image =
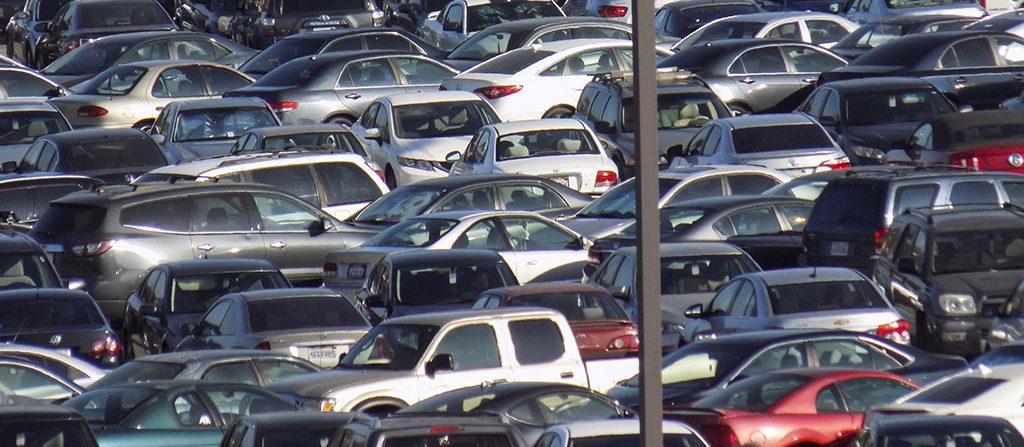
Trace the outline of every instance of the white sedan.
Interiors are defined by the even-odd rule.
[[[502,123],[485,126],[479,130],[460,159],[452,167],[450,175],[493,173],[515,173],[546,177],[586,194],[598,195],[610,189],[618,180],[618,169],[590,128],[577,118],[565,119],[550,119]]]
[[[448,176],[449,169],[477,131],[483,126],[500,121],[493,109],[476,95],[466,92],[434,92],[403,94],[382,97],[371,103],[362,116],[352,127],[352,131],[363,143],[368,155],[383,171],[386,183],[391,189],[432,178]]]
[[[517,49],[495,57],[455,76],[442,81],[441,89],[448,90],[472,91],[484,97],[497,111],[502,120],[511,121],[572,116],[582,91],[596,74],[632,69],[632,45],[630,41],[610,39],[577,39],[537,44],[527,48]],[[659,58],[670,55],[670,51],[658,49]]]
[[[366,241],[360,248],[364,251],[368,247],[383,247],[397,250],[416,249],[444,250],[465,248],[495,250],[503,257],[515,274],[520,283],[525,283],[547,272],[576,268],[579,273],[588,259],[589,241],[555,221],[533,213],[501,211],[471,211],[470,197],[465,197],[465,208],[460,208],[458,199],[447,208],[454,210],[424,215],[402,221]],[[348,264],[347,251],[330,252],[325,259],[327,263]]]

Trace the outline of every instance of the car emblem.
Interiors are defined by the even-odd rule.
[[[62,340],[62,336],[58,334],[57,335],[53,335],[50,340],[50,344],[56,346],[60,344]]]
[[[1024,163],[1024,157],[1019,153],[1012,153],[1008,158],[1008,162],[1011,166],[1016,167],[1021,167]]]
[[[322,21],[327,21],[331,19],[331,17],[327,14],[323,14],[319,16],[319,19]]]
[[[850,323],[850,321],[846,319],[840,319],[834,321],[833,324],[837,326],[844,326]]]

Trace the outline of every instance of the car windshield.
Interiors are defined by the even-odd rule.
[[[265,74],[287,62],[300,57],[316,54],[324,44],[321,39],[307,38],[289,38],[277,42],[256,55],[240,67],[240,71],[250,74]]]
[[[1019,447],[1024,446],[1024,440],[1014,428],[1005,422],[997,426],[987,423],[985,427],[976,427],[950,426],[942,423],[922,424],[914,424],[903,429],[882,431],[878,434],[878,438],[865,446],[873,447],[923,447],[946,446],[966,446]]]
[[[746,379],[731,385],[723,390],[696,402],[693,406],[721,410],[735,410],[755,412],[763,412],[780,400],[812,380],[808,377],[791,374],[767,374]]]
[[[87,422],[95,424],[117,424],[135,408],[152,396],[158,393],[156,389],[145,386],[132,386],[103,389],[98,389],[69,400],[61,405],[71,409],[81,414]]]
[[[692,33],[680,41],[676,46],[680,48],[700,43],[729,39],[738,39],[753,38],[766,25],[761,22],[748,22],[728,20],[710,24]]]
[[[458,224],[458,220],[426,218],[404,220],[374,236],[361,245],[371,247],[377,246],[388,247],[424,247],[432,244],[445,235]]]
[[[539,51],[532,48],[514,50],[488,60],[469,69],[464,73],[480,73],[512,75],[546,58],[555,54],[553,51],[539,50]]]
[[[939,274],[1009,270],[1024,270],[1024,231],[1019,229],[987,230],[981,228],[972,231],[939,233],[934,238],[931,247],[932,273]]]
[[[305,297],[251,301],[248,305],[248,318],[253,333],[307,329],[322,328],[360,328],[370,326],[365,317],[345,298],[341,296],[330,297]]]
[[[341,360],[338,365],[338,369],[363,369],[412,370],[417,364],[432,340],[437,334],[439,327],[428,325],[398,324],[389,324],[385,323],[375,327],[358,341]]]
[[[468,7],[467,24],[468,32],[474,32],[482,30],[492,25],[525,19],[544,17],[558,17],[564,15],[552,1],[528,1],[524,2],[513,2],[489,3]]]
[[[589,437],[581,437],[573,438],[571,443],[572,447],[639,447],[643,446],[640,436],[636,434],[627,434],[625,435],[608,435]],[[663,435],[663,447],[701,447],[705,445],[695,434],[673,434],[667,433]]]
[[[926,120],[933,116],[942,114],[956,112],[947,99],[934,89],[919,89],[896,92],[859,92],[855,94],[846,96],[845,119],[850,126],[876,125],[898,123],[918,123]]]
[[[64,55],[57,59],[41,71],[45,74],[70,76],[75,75],[83,75],[97,73],[108,68],[125,52],[135,44],[131,43],[108,43],[92,42],[81,46]]]
[[[505,161],[552,156],[587,154],[600,154],[597,146],[585,131],[576,129],[556,129],[552,130],[543,130],[502,135],[496,140],[496,161]]]
[[[539,307],[555,310],[561,313],[570,321],[590,321],[613,320],[624,321],[628,319],[621,307],[605,294],[590,292],[562,292],[558,293],[546,293],[514,297],[508,300],[508,306]]]
[[[903,26],[897,24],[885,23],[868,23],[858,28],[842,39],[832,49],[853,48],[873,48],[891,40],[898,38],[906,34],[909,30]]]
[[[54,273],[46,256],[40,253],[8,252],[0,254],[0,291],[24,288],[58,288],[63,287]]]
[[[58,112],[38,111],[21,111],[0,114],[0,145],[31,144],[36,137],[71,130],[66,121]]]
[[[497,261],[490,264],[410,267],[397,269],[395,289],[398,302],[405,305],[439,305],[471,302],[483,291],[508,285]]]
[[[255,445],[261,447],[316,447],[327,446],[336,431],[336,427],[322,428],[317,428],[305,426],[298,424],[295,426],[290,426],[276,427],[271,431],[264,431],[260,440]]]
[[[449,59],[461,59],[479,61],[486,60],[515,48],[516,48],[521,37],[505,31],[492,31],[484,30],[473,35],[454,49],[447,57]],[[515,44],[511,41],[516,38]]]
[[[735,128],[731,131],[734,149],[737,154],[744,154],[819,148],[833,148],[833,143],[821,127],[815,124],[791,124],[740,128]]]
[[[419,215],[425,209],[437,200],[445,191],[445,189],[413,185],[399,188],[386,194],[362,210],[353,220],[357,222],[368,223],[395,223]]]
[[[888,308],[889,306],[874,287],[866,281],[824,281],[822,282],[810,282],[770,286],[768,290],[773,314],[780,315],[814,312],[841,311],[854,311],[858,309],[877,308]]]
[[[634,179],[629,179],[602,195],[580,211],[576,217],[589,218],[631,218],[635,216],[636,185]],[[664,197],[681,181],[676,179],[659,178],[659,197]]]
[[[258,290],[285,288],[290,286],[279,272],[269,271],[267,272],[235,272],[180,276],[173,278],[170,301],[170,312],[174,314],[197,313],[205,313],[213,303],[225,294]]]
[[[175,28],[175,26],[159,4],[155,2],[144,2],[130,1],[132,2],[112,3],[108,2],[84,3],[77,10],[77,24],[79,29],[90,28],[111,28],[116,27],[164,25],[169,29]]]
[[[672,94],[658,94],[658,105],[659,129],[700,128],[710,120],[729,117],[728,111],[724,106],[719,106],[720,100],[711,93],[672,93]],[[625,98],[623,102],[622,115],[622,132],[635,132],[635,127],[634,119],[635,115],[633,98]]]
[[[114,138],[85,142],[78,144],[71,144],[66,147],[67,158],[65,169],[70,172],[113,170],[128,168],[149,167],[163,166],[167,164],[167,160],[158,146],[144,135],[140,137],[118,139]]]
[[[283,14],[309,14],[314,13],[319,14],[325,12],[364,10],[367,4],[362,0],[289,0],[282,2]]]
[[[254,151],[266,151],[275,152],[293,148],[299,148],[354,153],[365,156],[365,152],[358,142],[353,140],[351,134],[347,132],[310,132],[308,133],[269,137],[264,138],[262,149],[254,148]]]
[[[117,66],[106,70],[87,81],[79,85],[72,88],[74,93],[90,95],[123,96],[129,94],[135,87],[142,77],[147,71],[147,69],[134,66]]]
[[[236,138],[251,129],[278,125],[273,113],[267,107],[246,107],[244,108],[222,108],[185,110],[180,113],[177,122],[174,141],[179,142],[185,142]]]
[[[44,419],[35,421],[21,419],[16,417],[16,421],[0,422],[0,445],[15,447],[82,447],[96,444],[86,424],[77,420],[63,421],[53,420],[48,417]]]
[[[969,5],[973,6],[978,4],[976,0],[886,0],[887,6],[894,9],[904,9],[930,7],[940,6],[963,5]]]
[[[483,126],[497,122],[498,118],[484,102],[478,101],[445,102],[397,106],[393,108],[395,123],[395,133],[397,137],[407,139],[436,138],[467,136],[472,135]]]
[[[29,298],[8,298],[0,300],[0,334],[8,335],[40,329],[68,329],[78,327],[98,327],[104,325],[104,320],[96,306],[90,298],[78,297],[72,299],[65,297],[57,299],[33,296]]]
[[[173,363],[144,360],[133,360],[113,370],[96,381],[92,386],[95,389],[105,388],[116,384],[137,383],[152,381],[157,381],[170,380],[175,378],[185,369],[186,365],[181,363]]]

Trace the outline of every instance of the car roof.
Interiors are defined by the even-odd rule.
[[[836,15],[827,13],[808,11],[777,11],[775,12],[762,12],[729,16],[715,21],[742,22],[760,22],[767,23],[778,20],[785,20],[801,18],[817,18],[842,19]]]
[[[913,46],[920,49],[920,51],[926,51],[931,49],[942,43],[967,37],[978,36],[986,36],[1013,37],[1018,40],[1020,38],[1009,33],[987,30],[959,30],[955,31],[947,31],[927,33],[917,33],[907,35],[893,41],[909,46]]]
[[[639,433],[640,427],[640,421],[637,419],[611,419],[613,420],[585,421],[570,422],[563,425],[573,439],[623,434],[634,434]],[[680,422],[665,420],[662,424],[662,432],[666,434],[694,434],[694,431],[687,425]]]
[[[56,107],[43,98],[34,99],[26,98],[6,98],[2,101],[0,101],[0,113],[6,112],[25,111],[57,111]],[[16,71],[24,71],[22,68]]]
[[[242,358],[292,358],[289,354],[285,353],[261,350],[224,349],[226,350],[207,350],[183,351],[148,355],[132,361],[178,363],[183,364],[185,363],[224,360]]]
[[[931,124],[934,134],[938,134],[947,139],[952,143],[956,140],[952,137],[958,132],[971,128],[989,125],[1005,124],[1010,125],[1020,125],[1024,120],[1024,112],[1012,110],[999,109],[995,110],[974,111],[967,113],[946,113],[932,117],[925,122]]]
[[[232,97],[228,98],[215,98],[193,99],[173,102],[167,106],[176,105],[179,110],[196,110],[220,108],[247,107],[267,107],[266,102],[260,98],[252,97]]]
[[[252,191],[267,192],[278,190],[268,185],[227,182],[223,183],[207,182],[184,182],[182,183],[151,183],[136,185],[113,185],[106,187],[93,188],[92,190],[75,192],[53,201],[50,203],[84,205],[96,205],[103,206],[113,202],[133,200],[151,197],[176,196],[208,192]]]
[[[299,411],[285,411],[244,416],[242,420],[253,424],[260,430],[274,432],[279,430],[285,430],[289,432],[296,429],[315,428],[324,428],[339,427],[352,421],[357,416],[352,413]]]
[[[856,93],[863,92],[872,92],[896,90],[915,88],[925,88],[935,90],[933,86],[922,79],[914,77],[894,77],[872,77],[833,81],[823,84],[822,87],[828,87],[833,88],[842,92]]]
[[[906,24],[927,23],[951,20],[977,20],[977,19],[959,15],[941,14],[901,14],[896,16],[877,19],[868,21],[867,24],[874,24],[878,23],[887,24]]]
[[[480,174],[462,175],[434,178],[421,181],[411,185],[405,186],[403,188],[410,187],[414,188],[429,187],[441,188],[447,190],[459,188],[464,186],[512,180],[533,181],[540,181],[544,178],[522,174],[513,174],[509,173],[505,174],[496,173],[494,174]]]
[[[500,135],[504,135],[525,132],[549,130],[572,129],[577,129],[584,130],[587,128],[580,120],[573,118],[549,118],[545,119],[518,121],[500,122],[489,125]]]
[[[587,388],[566,383],[544,382],[483,382],[482,384],[449,391],[433,397],[442,398],[454,396],[461,399],[482,394],[487,395],[488,399],[480,404],[480,408],[491,408],[503,406],[507,403],[517,402],[535,393],[546,393],[569,391],[592,393],[593,391]],[[399,414],[431,414],[427,412],[408,412]]]
[[[993,427],[1011,427],[1010,423],[1001,418],[984,416],[952,415],[926,415],[918,413],[908,414],[886,414],[882,417],[876,418],[871,423],[874,432],[909,430],[915,432],[925,431],[931,429],[944,429],[955,430],[964,428],[975,429]]]
[[[292,288],[270,289],[248,291],[231,293],[224,296],[238,296],[247,303],[265,301],[270,301],[283,299],[306,298],[335,298],[344,299],[341,295],[329,289],[323,288],[318,288],[307,287],[303,288]]]
[[[460,220],[479,217],[481,218],[490,217],[539,217],[537,213],[526,211],[483,210],[455,210],[451,211],[447,211],[433,212],[413,217],[409,219],[445,219]]]
[[[710,48],[719,48],[723,51],[736,50],[740,50],[751,47],[760,46],[788,44],[791,45],[811,45],[807,43],[797,40],[783,39],[755,38],[740,38],[738,39],[725,39],[699,43],[689,47],[680,48],[681,51],[691,48],[697,48],[701,47]]]
[[[628,25],[621,22],[611,20],[597,17],[540,17],[536,18],[515,20],[497,24],[488,27],[483,31],[492,32],[508,32],[513,34],[529,32],[548,27],[554,27],[560,25],[583,25],[587,24],[604,25],[610,25],[618,27],[628,28]],[[742,0],[733,0],[736,1],[744,1]]]
[[[815,121],[805,115],[790,113],[780,113],[776,114],[749,115],[717,119],[714,121],[725,124],[734,129],[783,125],[806,124],[815,124]]]
[[[69,300],[75,299],[80,300],[87,300],[92,303],[92,299],[86,292],[79,290],[72,290],[60,288],[34,288],[30,289],[19,289],[0,291],[0,301],[10,299],[14,300],[19,299],[46,299]]]
[[[396,413],[386,418],[374,420],[376,428],[387,430],[426,428],[433,426],[443,426],[447,427],[454,426],[485,428],[493,428],[507,430],[509,426],[501,423],[499,419],[490,415],[440,415],[404,414]]]
[[[1018,229],[1024,224],[1024,211],[1013,208],[999,208],[991,206],[981,206],[973,207],[968,205],[955,208],[946,207],[931,209],[912,209],[909,214],[918,214],[925,218],[935,231],[940,233],[949,232],[964,232],[981,230]]]
[[[847,331],[835,330],[795,329],[777,329],[779,330],[745,332],[736,334],[729,334],[721,335],[714,339],[702,341],[701,343],[720,343],[726,345],[756,347],[775,343],[813,338],[854,337],[868,336],[867,334]]]
[[[486,290],[480,294],[498,295],[507,298],[512,298],[539,294],[556,293],[594,293],[607,295],[607,291],[603,288],[591,284],[587,284],[576,282],[544,282],[540,283],[530,283],[522,285],[497,288]]]
[[[894,374],[888,372],[865,369],[847,368],[806,368],[786,369],[767,372],[763,375],[797,375],[814,379],[846,380],[850,378],[867,377],[894,377]]]
[[[427,104],[439,102],[470,101],[483,102],[481,97],[471,92],[457,91],[433,91],[431,92],[411,93],[391,95],[382,97],[394,106],[412,105]]]
[[[343,28],[327,30],[314,31],[292,34],[285,37],[280,41],[289,40],[297,40],[301,39],[308,40],[318,40],[326,42],[345,36],[368,34],[396,33],[408,36],[410,34],[400,29],[392,28],[368,28]]]
[[[390,253],[384,258],[390,261],[392,265],[399,268],[407,266],[430,265],[464,265],[485,262],[489,263],[504,260],[497,252],[491,250],[477,249],[455,249],[451,250],[412,250]]]
[[[767,286],[839,281],[865,281],[864,277],[852,269],[839,267],[801,267],[795,268],[754,272],[745,274],[744,276],[760,278]]]
[[[659,178],[677,179],[682,180],[695,175],[706,174],[724,174],[750,172],[755,172],[771,174],[783,179],[789,179],[788,175],[780,171],[762,166],[750,165],[699,165],[695,166],[685,166],[659,171]]]
[[[333,123],[320,124],[288,125],[262,127],[249,130],[248,132],[263,138],[281,136],[296,135],[308,133],[346,132],[351,133],[351,129],[342,125]]]
[[[168,37],[172,36],[177,37],[197,37],[212,38],[211,35],[202,33],[176,30],[160,30],[158,31],[146,31],[122,33],[100,37],[91,43],[107,44],[108,43],[122,44],[127,43],[133,45],[148,39]],[[88,0],[91,1],[106,1],[104,0]],[[111,1],[121,1],[119,0],[108,0]]]
[[[663,208],[700,208],[718,210],[741,206],[761,204],[805,204],[812,205],[814,202],[794,197],[765,196],[759,195],[732,195],[730,196],[721,196],[690,200],[674,203]]]
[[[725,255],[742,255],[745,253],[735,245],[724,242],[678,242],[674,243],[660,243],[660,252],[661,256],[692,256]],[[635,256],[637,247],[625,247],[615,251],[629,255]]]
[[[264,259],[204,259],[200,260],[192,260],[172,262],[163,265],[169,272],[172,276],[183,275],[212,274],[220,273],[243,272],[277,271],[276,267],[268,261]]]
[[[202,177],[207,173],[219,168],[236,167],[277,160],[288,160],[306,158],[309,163],[337,161],[365,164],[366,160],[358,154],[325,150],[304,150],[302,147],[274,152],[246,152],[196,159],[159,167],[150,171],[149,174],[163,174]],[[214,173],[210,176],[223,175],[223,173]],[[138,184],[150,184],[153,182],[141,182]],[[245,169],[232,169],[236,171]]]
[[[103,184],[103,181],[95,178],[82,175],[51,172],[47,171],[39,171],[21,174],[19,173],[5,174],[0,174],[0,186],[22,182],[30,182],[37,181],[41,182],[47,180],[76,180],[88,183]]]
[[[957,166],[928,166],[900,165],[877,165],[873,166],[854,166],[849,169],[838,171],[843,174],[835,178],[838,185],[844,182],[901,180],[908,179],[914,180],[931,178],[940,179],[967,177],[998,178],[1021,179],[1021,175],[1009,172],[989,171],[976,171],[969,168]]]
[[[79,143],[85,141],[130,139],[149,138],[146,134],[137,129],[127,128],[87,128],[79,130],[72,130],[45,135],[40,137],[61,144],[70,144]]]
[[[293,59],[293,61],[300,61],[304,60],[313,61],[318,61],[322,63],[329,64],[347,63],[350,60],[370,57],[385,56],[393,56],[404,55],[421,56],[419,52],[392,50],[355,50],[351,51],[342,51],[311,55]]]
[[[757,5],[754,1],[750,0],[682,0],[680,1],[673,1],[662,6],[663,9],[667,8],[679,10],[702,7],[707,6],[729,4],[742,4]]]
[[[562,314],[552,310],[542,308],[522,307],[504,307],[495,309],[475,310],[477,309],[433,312],[390,318],[384,324],[402,324],[433,325],[437,326],[464,320],[480,320],[487,321],[500,318],[539,316],[556,318]]]
[[[627,47],[632,45],[631,41],[625,40],[606,38],[595,38],[591,39],[574,39],[541,43],[520,50],[551,51],[556,53],[566,51],[584,50],[591,48],[616,47]]]
[[[215,62],[199,60],[145,60],[141,61],[130,62],[118,64],[124,66],[133,66],[154,69],[185,66],[194,66],[198,65],[219,67],[235,71],[235,69]]]

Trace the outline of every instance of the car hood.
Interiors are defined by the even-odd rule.
[[[663,388],[663,400],[664,406],[687,406],[711,393],[715,389],[714,384],[707,380],[699,380],[676,384],[666,384]],[[624,406],[631,408],[637,408],[639,405],[639,387],[618,386],[608,391],[607,395]]]
[[[931,281],[940,293],[970,294],[977,300],[985,296],[994,297],[1009,297],[1024,278],[1024,270],[996,271],[994,272],[983,272],[955,273],[932,276]]]
[[[454,152],[461,153],[465,151],[473,135],[462,136],[435,138],[411,139],[399,139],[400,143],[390,145],[390,149],[399,157],[433,161],[444,161],[448,155]]]
[[[304,398],[321,398],[339,389],[388,380],[409,377],[413,375],[413,371],[392,371],[376,369],[367,369],[363,370],[339,370],[317,373],[300,375],[274,382],[266,386],[268,390],[282,394],[288,394]]]
[[[633,219],[603,218],[576,217],[560,222],[565,226],[585,236],[590,237],[603,231],[621,224],[630,222]]]
[[[168,145],[182,160],[189,160],[197,158],[214,156],[227,154],[235,142],[235,138],[225,139],[206,141],[182,142],[175,142]]]
[[[886,151],[897,148],[902,148],[919,125],[919,123],[913,122],[906,123],[898,123],[858,126],[850,126],[845,129],[844,135],[848,145],[855,144]]]

